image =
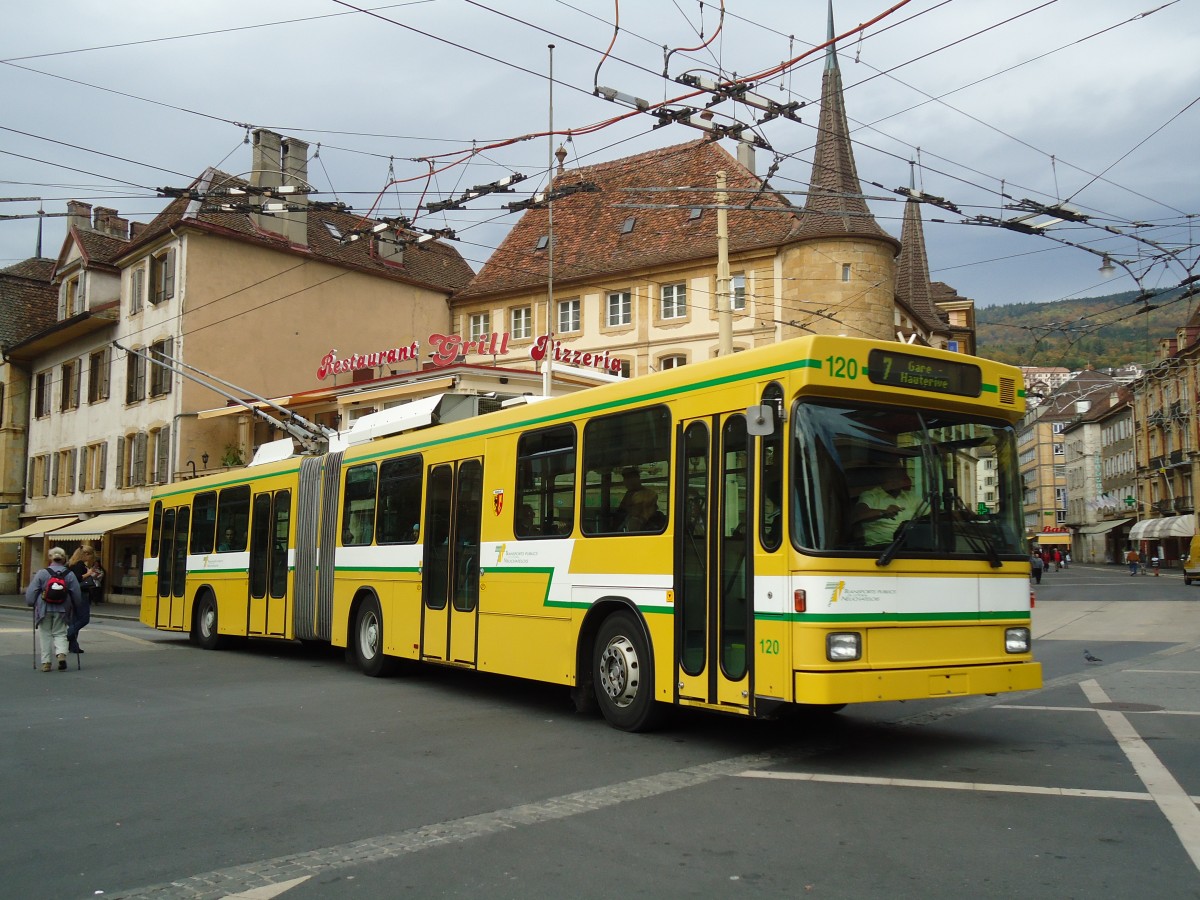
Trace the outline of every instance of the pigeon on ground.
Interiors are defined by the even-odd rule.
[[[1101,659],[1091,654],[1089,650],[1085,649],[1083,652],[1085,661],[1089,663],[1099,663],[1103,661]]]

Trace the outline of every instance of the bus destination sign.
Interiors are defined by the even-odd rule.
[[[981,369],[977,365],[924,357],[873,348],[868,355],[868,377],[872,383],[916,390],[973,397],[977,397],[981,394],[982,376]]]

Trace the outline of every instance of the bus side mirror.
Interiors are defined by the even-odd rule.
[[[748,433],[753,436],[769,436],[773,434],[775,429],[775,408],[769,404],[759,404],[747,408],[746,413]]]

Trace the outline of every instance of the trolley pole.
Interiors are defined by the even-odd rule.
[[[732,331],[732,314],[730,292],[730,280],[728,242],[728,202],[726,172],[722,170],[716,173],[717,177],[716,204],[718,255],[717,278],[718,332],[719,341],[718,354],[723,357],[733,354]]]

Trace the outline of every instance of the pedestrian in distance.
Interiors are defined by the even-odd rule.
[[[76,605],[81,602],[81,589],[77,579],[67,566],[67,553],[60,547],[52,547],[47,554],[47,567],[36,572],[25,592],[27,605],[34,608],[34,628],[40,643],[41,671],[51,672],[52,657],[56,657],[58,670],[65,670],[68,647],[68,629]]]
[[[1044,568],[1044,562],[1038,552],[1034,551],[1031,555],[1030,561],[1031,567],[1031,575],[1036,584],[1040,584]]]
[[[1129,572],[1130,576],[1136,576],[1138,571],[1140,561],[1140,557],[1136,549],[1131,548],[1126,555],[1126,562],[1129,567]]]
[[[84,653],[78,642],[79,631],[90,622],[90,610],[97,593],[103,590],[102,586],[104,574],[92,547],[84,544],[71,556],[68,567],[79,583],[81,598],[75,607],[73,616],[68,629],[68,653]]]

